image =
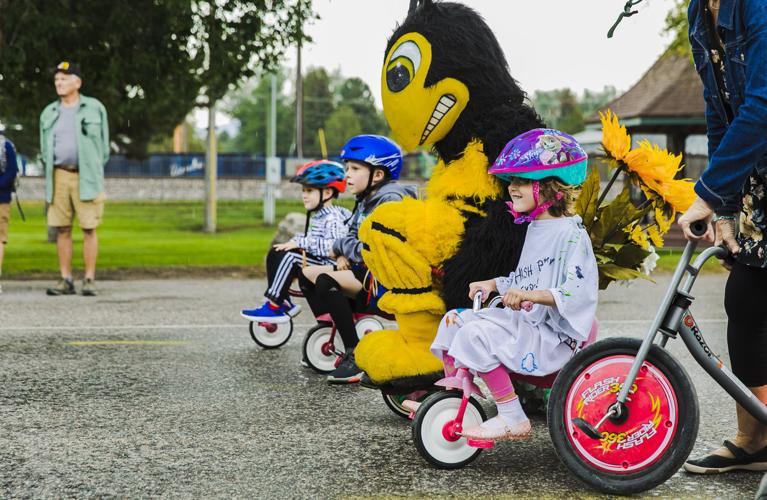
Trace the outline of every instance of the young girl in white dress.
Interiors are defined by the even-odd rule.
[[[596,313],[598,289],[598,271],[590,240],[579,216],[572,215],[571,208],[577,186],[583,183],[586,176],[587,156],[575,139],[564,133],[549,129],[536,129],[521,135],[509,142],[488,172],[508,182],[510,214],[518,224],[529,223],[518,266],[511,275],[471,283],[468,291],[471,298],[480,290],[485,298],[495,291],[503,297],[504,308],[487,308],[476,312],[464,309],[450,310],[443,318],[430,350],[444,362],[446,375],[452,376],[457,368],[465,367],[476,373],[485,381],[497,404],[499,415],[477,426],[464,429],[462,435],[467,438],[483,440],[503,440],[526,439],[531,435],[531,427],[512,386],[508,371],[535,376],[543,376],[560,370],[589,335]]]

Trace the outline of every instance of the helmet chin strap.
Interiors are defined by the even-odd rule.
[[[563,198],[564,194],[561,192],[557,192],[555,196],[555,200],[551,200],[539,205],[540,188],[540,184],[537,180],[532,182],[533,190],[533,197],[535,205],[534,209],[527,215],[523,215],[523,214],[514,210],[512,201],[506,202],[510,212],[514,218],[514,224],[521,224],[534,221],[537,217],[549,209],[555,203]]]
[[[307,210],[306,214],[306,218],[304,236],[307,236],[310,223],[311,215],[314,212],[318,210],[322,207],[324,201],[324,188],[320,188],[319,191],[320,192],[318,204],[314,208]]]

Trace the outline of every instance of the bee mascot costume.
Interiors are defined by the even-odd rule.
[[[495,36],[478,13],[456,2],[411,1],[410,13],[388,41],[382,72],[382,97],[385,116],[397,140],[408,151],[420,146],[432,146],[440,159],[426,187],[426,200],[408,199],[379,206],[360,228],[364,261],[387,291],[378,302],[380,308],[395,315],[399,329],[373,332],[362,339],[355,352],[358,365],[366,372],[370,383],[382,388],[418,388],[442,371],[442,363],[428,351],[446,308],[469,307],[468,283],[509,274],[517,265],[527,225],[515,225],[508,212],[506,187],[486,172],[508,140],[528,130],[545,126],[536,113],[525,101],[526,96],[509,73],[508,65]]]

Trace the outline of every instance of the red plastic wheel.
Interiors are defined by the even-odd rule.
[[[594,425],[606,414],[609,407],[614,403],[634,360],[633,356],[615,355],[600,359],[581,371],[568,391],[565,404],[565,420],[567,435],[573,447],[584,461],[597,469],[615,474],[627,474],[640,471],[650,466],[669,449],[679,425],[677,397],[671,384],[665,375],[648,360],[643,364],[630,391],[626,407],[627,415],[614,420],[608,419],[599,430],[603,438],[597,441],[586,435],[572,423],[573,419],[580,418]]]

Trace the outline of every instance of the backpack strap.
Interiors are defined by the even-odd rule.
[[[7,167],[6,139],[4,135],[0,133],[0,174],[4,173]]]

